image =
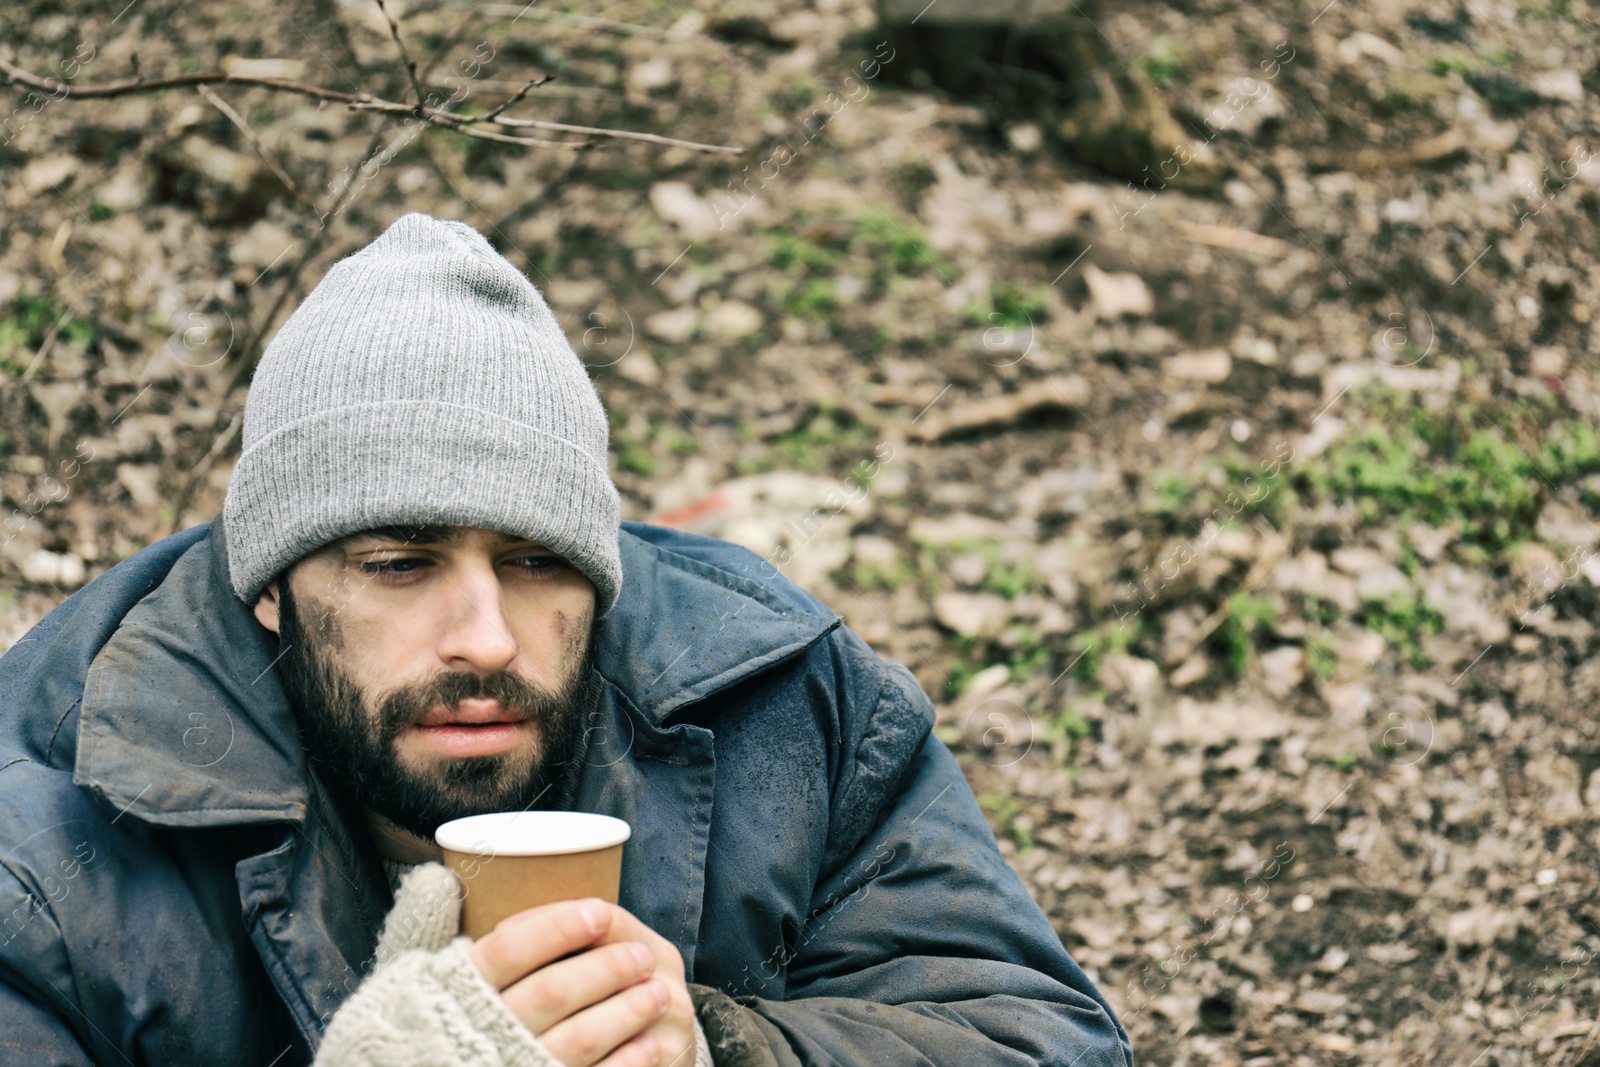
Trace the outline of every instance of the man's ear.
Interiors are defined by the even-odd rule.
[[[254,614],[263,627],[275,634],[280,633],[280,614],[279,583],[284,579],[280,573],[261,592],[253,608]]]

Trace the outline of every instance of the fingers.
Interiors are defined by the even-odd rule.
[[[658,1067],[661,1058],[659,1044],[655,1037],[647,1033],[639,1036],[624,1044],[599,1063],[596,1067]]]
[[[568,1067],[592,1067],[638,1036],[667,1012],[670,1002],[667,985],[659,979],[651,979],[623,991],[556,1024],[538,1035],[540,1040],[553,1055]],[[656,1053],[637,1062],[653,1067],[657,1060]],[[643,1041],[638,1051],[628,1053],[629,1058],[643,1054]]]
[[[597,944],[633,941],[643,943],[655,956],[663,977],[674,976],[679,980],[683,979],[684,969],[682,957],[675,945],[628,911],[616,905],[607,905],[610,915],[607,931],[596,940]]]
[[[657,966],[652,952],[638,942],[625,942],[595,948],[538,970],[502,991],[502,998],[515,1015],[535,1034],[541,1034],[553,1025],[650,977]]]
[[[471,956],[476,967],[496,989],[503,990],[530,973],[564,956],[595,944],[609,931],[614,911],[619,910],[598,899],[559,902],[525,910],[505,919],[492,932],[472,943]]]

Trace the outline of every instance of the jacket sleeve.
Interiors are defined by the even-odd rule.
[[[71,975],[59,954],[40,950],[40,945],[52,943],[56,931],[48,902],[28,889],[7,867],[0,863],[0,1066],[91,1067],[96,1062],[63,1014],[80,1013],[79,1026],[89,1023],[65,990],[70,989]]]
[[[1065,950],[1053,928],[1001,854],[954,756],[931,732],[933,706],[907,669],[886,663],[880,697],[858,743],[850,779],[841,783],[829,843],[844,850],[816,887],[811,916],[784,951],[788,978],[783,1000],[697,990],[697,1002],[719,1066],[751,1064],[969,1067],[976,1064],[1054,1067],[1132,1067],[1128,1035],[1101,994]]]

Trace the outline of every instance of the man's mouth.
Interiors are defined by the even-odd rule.
[[[522,715],[509,711],[495,700],[467,699],[461,701],[454,707],[436,706],[413,728],[419,737],[430,747],[440,754],[451,758],[465,758],[497,755],[512,748],[533,728]]]

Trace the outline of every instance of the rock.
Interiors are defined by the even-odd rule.
[[[1291,559],[1280,562],[1273,570],[1273,581],[1283,592],[1297,592],[1317,597],[1333,604],[1346,614],[1354,613],[1360,606],[1355,584],[1349,577],[1330,571],[1327,558],[1309,548]]]
[[[646,94],[652,90],[672,85],[675,79],[670,60],[663,56],[656,56],[633,65],[628,72],[628,87],[637,93]]]
[[[1007,664],[994,664],[979,671],[971,677],[963,696],[964,701],[980,702],[1003,688],[1009,680],[1011,671]]]
[[[707,314],[704,321],[705,329],[713,336],[723,340],[735,340],[755,334],[763,325],[763,315],[755,308],[741,301],[731,300],[719,304]]]
[[[1096,674],[1096,681],[1110,693],[1125,693],[1136,706],[1144,707],[1158,693],[1161,677],[1160,669],[1156,662],[1124,654],[1112,654],[1104,657]]]
[[[966,553],[956,557],[950,561],[948,568],[949,576],[959,585],[971,588],[981,586],[989,571],[988,560],[982,555],[974,553]]]
[[[859,563],[877,567],[886,572],[893,572],[900,566],[901,558],[900,548],[894,541],[880,536],[863,534],[852,538],[852,551],[854,559]]]
[[[1260,659],[1264,685],[1271,694],[1281,699],[1287,697],[1305,678],[1305,652],[1301,647],[1291,645],[1272,649],[1261,654]]]
[[[288,258],[283,254],[294,242],[294,238],[283,226],[268,220],[261,220],[256,223],[238,240],[229,247],[229,258],[234,265],[245,267],[258,273],[274,263],[281,264]]]
[[[65,155],[45,156],[31,161],[23,168],[20,178],[21,187],[31,196],[36,197],[69,181],[77,171],[78,163],[73,157]]]
[[[1018,514],[1028,519],[1058,520],[1070,518],[1089,510],[1091,493],[1103,485],[1107,488],[1114,488],[1118,476],[1109,471],[1110,477],[1105,477],[1094,467],[1080,466],[1075,468],[1051,470],[1037,476],[1024,483],[1016,490],[1015,499]]]
[[[652,185],[649,194],[650,203],[658,216],[678,229],[681,235],[691,241],[705,240],[718,231],[717,219],[711,209],[686,182],[664,181]]]
[[[40,549],[28,553],[21,561],[19,567],[23,580],[33,584],[58,586],[64,588],[75,588],[83,584],[85,577],[85,562],[75,554],[59,554]]]
[[[1124,315],[1143,316],[1153,312],[1153,297],[1147,285],[1139,275],[1132,273],[1109,273],[1102,271],[1091,263],[1083,265],[1083,275],[1088,288],[1091,306],[1096,316],[1102,319],[1117,319]]]
[[[699,326],[700,318],[698,313],[693,307],[684,307],[651,315],[644,320],[645,332],[656,339],[673,344],[681,344],[693,337]]]
[[[1239,335],[1231,344],[1232,353],[1235,357],[1257,363],[1264,366],[1276,366],[1279,360],[1279,353],[1277,347],[1271,340],[1250,335]]]
[[[1214,383],[1223,381],[1230,375],[1232,368],[1232,357],[1224,350],[1219,348],[1205,351],[1175,355],[1164,360],[1163,371],[1166,376],[1179,379]]]
[[[1568,548],[1591,549],[1600,533],[1587,510],[1558,499],[1551,499],[1541,510],[1534,530],[1542,541]],[[1570,565],[1561,568],[1560,572],[1563,577],[1571,573]]]
[[[1538,72],[1534,75],[1533,84],[1538,92],[1546,98],[1578,103],[1584,99],[1584,89],[1580,72],[1573,69],[1559,69]]]
[[[1483,905],[1446,916],[1443,924],[1445,936],[1452,944],[1486,946],[1513,935],[1520,924],[1518,912],[1489,905]]]
[[[950,631],[964,636],[977,637],[992,637],[998,635],[1011,619],[1012,611],[1010,603],[995,593],[948,592],[935,597],[933,608],[936,621]]]
[[[659,384],[662,376],[660,368],[653,356],[648,351],[633,351],[621,358],[616,365],[616,371],[621,377],[646,387],[653,387]]]
[[[1363,572],[1356,580],[1356,588],[1358,597],[1363,600],[1376,601],[1387,601],[1392,597],[1409,595],[1412,590],[1411,582],[1404,573],[1392,565],[1385,564]]]
[[[1180,697],[1173,708],[1151,729],[1151,741],[1157,748],[1178,743],[1197,750],[1234,743],[1254,743],[1287,736],[1291,731],[1291,720],[1287,715],[1270,707],[1223,701],[1212,703],[1201,703],[1189,697]]]
[[[1042,133],[1038,126],[1032,123],[1023,122],[1010,126],[1006,129],[1006,135],[1008,142],[1015,151],[1025,154],[1033,153],[1042,147],[1043,141]]]
[[[913,426],[909,435],[918,440],[931,441],[948,439],[975,433],[1002,429],[1027,417],[1054,411],[1076,416],[1078,406],[1089,400],[1089,385],[1080,375],[1067,375],[1028,383],[1014,393],[970,403],[954,409],[944,416],[931,416],[923,419],[920,426]]]
[[[1299,993],[1295,1000],[1295,1006],[1297,1010],[1311,1014],[1322,1016],[1335,1015],[1341,1013],[1350,1001],[1345,995],[1326,990],[1308,989]],[[1310,910],[1298,908],[1294,910]]]
[[[1485,643],[1497,644],[1510,639],[1510,627],[1505,618],[1486,607],[1490,599],[1488,582],[1482,574],[1464,569],[1458,563],[1426,569],[1418,577],[1424,604],[1440,614],[1448,631],[1474,634]]]
[[[248,58],[236,55],[229,55],[222,58],[220,65],[223,72],[238,77],[265,78],[292,81],[304,81],[307,71],[306,61],[296,58]]]
[[[1390,65],[1395,65],[1404,61],[1404,53],[1397,47],[1369,32],[1358,31],[1340,41],[1337,47],[1337,52],[1341,60],[1347,64],[1354,64],[1366,56]]]
[[[937,546],[943,546],[972,541],[1002,541],[1008,531],[1006,524],[967,512],[943,517],[921,517],[913,520],[908,531],[910,539],[916,543]]]

